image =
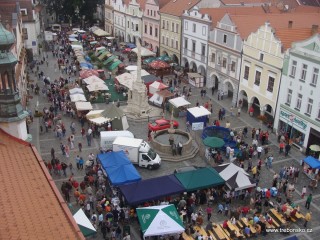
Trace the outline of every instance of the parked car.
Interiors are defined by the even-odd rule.
[[[159,120],[155,120],[155,121],[148,124],[148,129],[151,131],[157,131],[170,128],[171,127],[170,122],[171,124],[171,120],[165,119],[157,119]],[[172,120],[173,122],[173,126],[175,129],[178,128],[179,124],[177,121],[173,120]]]

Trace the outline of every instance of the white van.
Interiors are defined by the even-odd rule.
[[[100,144],[101,148],[105,150],[112,149],[112,146],[114,141],[117,137],[121,137],[134,138],[134,136],[132,132],[125,130],[121,131],[101,131],[100,134],[101,143]]]

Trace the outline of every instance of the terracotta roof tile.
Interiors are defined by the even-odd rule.
[[[171,1],[172,0],[158,0],[159,8],[161,8]]]
[[[146,0],[137,0],[137,2],[140,6],[140,9],[144,11],[145,10]]]
[[[64,239],[84,239],[84,238],[79,228],[76,224],[67,206],[55,185],[36,149],[31,145],[6,133],[0,129],[0,162],[1,166],[0,173],[1,190],[0,201],[1,212],[0,225],[0,239],[55,239],[59,240]]]
[[[296,0],[300,2],[300,4],[312,6],[315,6],[320,7],[320,1],[318,0]]]
[[[222,3],[226,5],[243,4],[241,3],[248,4],[252,4],[257,3],[257,4],[261,3],[265,3],[270,1],[264,0],[221,0]]]
[[[190,9],[198,3],[201,1],[199,0],[172,0],[165,5],[165,6],[160,9],[160,12],[163,13],[176,16],[180,16],[183,14],[184,10],[188,10]]]

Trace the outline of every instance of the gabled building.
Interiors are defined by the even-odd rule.
[[[112,37],[114,34],[113,25],[114,19],[113,12],[113,8],[114,0],[105,0],[104,9],[105,13],[104,14],[105,18],[104,19],[105,31],[109,33]]]
[[[136,43],[137,39],[141,44],[142,32],[142,20],[143,12],[145,5],[145,0],[131,0],[128,4],[126,10],[126,42]]]
[[[304,149],[308,149],[311,144],[319,144],[320,140],[320,100],[319,96],[320,88],[320,79],[319,75],[320,67],[320,41],[319,26],[313,24],[313,27],[303,31],[300,29],[299,33],[306,36],[314,34],[312,37],[299,42],[293,43],[291,48],[286,51],[285,55],[280,88],[279,97],[275,119],[274,126],[278,133],[286,135],[290,139],[292,139],[293,143]]]
[[[181,60],[181,52],[180,52],[182,33],[182,24],[181,17],[185,10],[189,10],[195,6],[201,0],[172,0],[165,5],[165,6],[160,9],[160,23],[161,27],[160,32],[160,55],[166,54],[172,58],[174,62],[180,64]]]
[[[113,5],[113,15],[114,21],[113,19],[114,36],[117,37],[120,42],[126,41],[126,13],[127,5],[129,2],[129,0],[114,0]]]
[[[160,31],[160,18],[159,9],[163,7],[164,5],[170,1],[171,0],[146,0],[146,2],[144,12],[142,19],[143,24],[142,22],[143,27],[142,32],[142,45],[146,46],[147,47],[153,51],[158,55],[159,55],[160,51],[159,45]]]

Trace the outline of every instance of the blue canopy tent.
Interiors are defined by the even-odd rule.
[[[304,161],[307,164],[312,168],[315,169],[320,169],[320,161],[317,159],[311,156],[309,156],[305,158]]]
[[[126,45],[127,47],[132,49],[137,47],[136,46],[134,43],[127,43]]]
[[[103,154],[98,154],[98,156],[97,156],[101,163],[103,169],[106,173],[112,185],[117,186],[128,183],[140,181],[141,180],[141,176],[139,174],[136,169],[127,157],[125,153],[122,151],[118,152],[111,152]]]
[[[197,107],[189,108],[187,110],[187,120],[190,124],[191,125],[194,123],[203,123],[204,128],[205,127],[207,123],[207,119],[211,112],[207,110],[207,109],[202,106]]]
[[[90,63],[86,62],[82,62],[81,64],[80,62],[80,65],[82,68],[93,69],[93,65]]]
[[[145,180],[120,186],[119,188],[127,201],[129,205],[137,205],[147,201],[154,200],[158,200],[164,197],[180,193],[185,191],[185,189],[177,179],[174,175],[160,176],[162,177],[153,178]]]

